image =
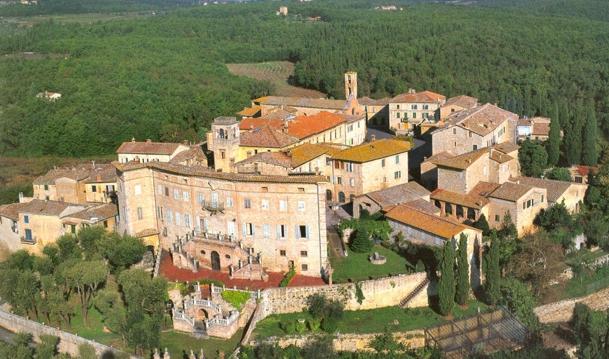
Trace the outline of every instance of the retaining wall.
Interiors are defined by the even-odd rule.
[[[565,300],[537,307],[534,311],[541,323],[550,323],[565,322],[571,320],[574,308],[576,303],[581,303],[585,304],[594,310],[601,310],[603,311],[609,308],[609,287],[587,296]]]

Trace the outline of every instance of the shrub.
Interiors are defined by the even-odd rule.
[[[355,237],[352,242],[350,247],[354,252],[363,253],[369,252],[373,248],[373,243],[370,239],[370,236],[368,232],[365,228],[361,228],[357,230]]]
[[[295,269],[292,267],[286,274],[279,284],[279,287],[286,287],[288,286],[290,282],[296,274]]]
[[[361,282],[360,284],[359,282],[355,284],[355,293],[357,301],[360,305],[362,304],[365,297],[361,288]]]
[[[335,333],[338,328],[338,321],[335,319],[328,317],[323,319],[321,323],[321,327],[325,332],[330,333]]]
[[[279,325],[280,329],[281,329],[287,334],[294,334],[296,330],[294,321],[289,321],[287,322],[280,322]]]
[[[304,332],[306,329],[306,321],[303,319],[297,319],[295,323],[295,331],[300,334]]]
[[[318,319],[314,318],[307,320],[307,325],[310,331],[315,332],[319,330],[320,328],[321,321]]]
[[[308,303],[308,310],[311,315],[315,318],[320,319],[323,317],[326,304],[327,300],[323,295],[319,294],[314,294],[309,297],[307,301]]]
[[[78,347],[79,353],[79,358],[82,359],[96,359],[97,357],[95,350],[91,345],[87,344],[82,344]]]

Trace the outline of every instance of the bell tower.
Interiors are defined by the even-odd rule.
[[[214,152],[214,166],[217,171],[226,172],[230,172],[236,160],[240,141],[239,134],[240,136],[238,123],[235,117],[219,117],[214,119],[211,130],[208,134],[208,149]]]
[[[350,99],[352,97],[356,99],[358,98],[357,87],[357,73],[353,71],[349,71],[344,74],[345,89],[345,97],[346,99]]]

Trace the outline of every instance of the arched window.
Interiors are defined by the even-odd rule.
[[[328,189],[327,191],[326,189],[326,200],[328,201],[332,201],[333,197],[332,196],[332,191]]]
[[[338,200],[340,203],[344,203],[346,200],[344,192],[340,191],[342,192],[339,192],[338,196]]]

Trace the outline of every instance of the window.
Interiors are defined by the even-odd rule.
[[[495,215],[495,222],[499,222],[500,220],[500,216],[499,215]]]
[[[461,205],[457,205],[456,208],[456,213],[457,217],[461,218],[462,217],[464,216],[464,211],[462,206]]]
[[[203,204],[204,200],[204,196],[203,193],[199,192],[197,194],[197,201],[199,204]]]
[[[244,229],[245,235],[249,236],[253,236],[254,234],[254,225],[251,223],[247,223],[245,224],[244,225]]]
[[[338,185],[342,185],[342,178],[339,176],[336,178],[337,182]]]
[[[473,145],[473,149],[474,151],[478,149],[478,146],[477,145]]]
[[[167,187],[164,188],[165,193],[165,197],[166,195],[168,198],[169,194],[169,188]]]
[[[301,270],[303,271],[307,271],[308,269],[308,265],[306,264],[302,264],[301,266]]]
[[[434,200],[434,204],[437,208],[441,208],[441,204],[439,200]]]
[[[179,226],[180,224],[181,226],[181,216],[179,212],[175,212],[175,225]]]
[[[187,191],[183,191],[183,200],[185,201],[189,201],[190,199],[190,193]]]
[[[184,224],[186,228],[191,228],[191,226],[190,215],[188,214],[184,214]]]
[[[108,228],[108,221],[106,220],[102,222],[104,223],[103,224],[104,228]]]
[[[381,162],[381,166],[384,167],[385,167],[385,159],[382,159]]]
[[[137,207],[137,216],[138,220],[142,220],[143,218],[143,211],[142,207]]]
[[[395,158],[395,164],[399,164],[400,162],[400,160],[399,155],[396,155]]]
[[[286,256],[286,252],[285,250],[281,250],[279,251],[280,255],[281,256],[285,257]]]
[[[355,180],[354,178],[350,178],[349,181],[351,187],[355,187]]]
[[[244,208],[248,209],[251,208],[251,200],[249,199],[244,199]]]
[[[92,185],[91,190],[94,194],[95,193],[97,192],[97,187],[96,185]]]
[[[227,197],[226,200],[226,207],[228,208],[232,208],[233,204],[233,202],[232,197]]]
[[[29,242],[33,241],[33,238],[31,229],[25,229],[25,240],[27,241],[31,241]]]
[[[400,112],[397,112],[396,115],[397,118],[400,118],[401,116]]]
[[[163,211],[162,207],[158,206],[156,208],[157,218],[161,220],[162,223],[163,220]]]
[[[456,135],[456,128],[453,128],[453,135]]]
[[[425,110],[428,110],[429,109],[429,105],[428,104],[424,104],[423,106],[422,104],[422,108]]]
[[[167,209],[166,214],[166,220],[170,225],[173,221],[173,214],[171,209]]]
[[[418,105],[414,104],[412,104],[411,107],[412,110],[417,110],[418,109]]]
[[[347,172],[353,172],[353,163],[348,162],[345,164],[345,168]]]
[[[306,257],[308,256],[308,252],[306,251],[300,251],[301,258],[302,257]]]
[[[141,185],[137,184],[134,187],[134,194],[136,195],[140,195],[142,190],[141,187]]]
[[[277,235],[278,239],[285,239],[286,237],[286,225],[282,224],[281,224],[277,226]]]
[[[467,211],[467,218],[470,220],[475,220],[475,210],[471,208],[468,208]]]
[[[70,225],[70,233],[75,234],[76,232],[76,226],[74,225]]]
[[[49,187],[46,183],[44,186],[44,190],[47,191],[49,190]]]
[[[526,202],[523,202],[523,207],[522,205],[524,211],[525,208],[526,210]]]
[[[545,202],[544,201],[544,195],[541,195],[541,203]]]
[[[28,215],[24,215],[24,222],[25,224],[29,224],[29,217]]]
[[[279,210],[282,212],[286,212],[287,210],[287,201],[285,200],[280,200],[279,203]]]
[[[401,177],[401,171],[396,171],[394,174],[394,179],[400,179]]]
[[[264,186],[266,187],[261,187],[261,191],[264,192],[268,192],[268,187]]]
[[[452,204],[447,203],[445,206],[445,213],[449,215],[452,215]]]
[[[265,238],[269,238],[270,236],[270,225],[268,224],[263,224],[263,237]]]
[[[180,191],[178,189],[174,189],[173,194],[173,196],[175,200],[179,200],[180,198]]]
[[[224,150],[222,150],[220,151],[221,159],[225,159],[226,158],[226,154]]]
[[[397,103],[396,108],[399,110],[400,109],[400,105],[398,104]]]
[[[305,202],[303,201],[298,201],[297,204],[297,210],[301,212],[304,212],[305,210]]]
[[[261,209],[264,210],[268,210],[270,206],[269,204],[269,200],[267,199],[262,199],[261,202]]]
[[[307,227],[306,225],[298,225],[297,228],[297,238],[301,239],[305,239],[308,238]]]

